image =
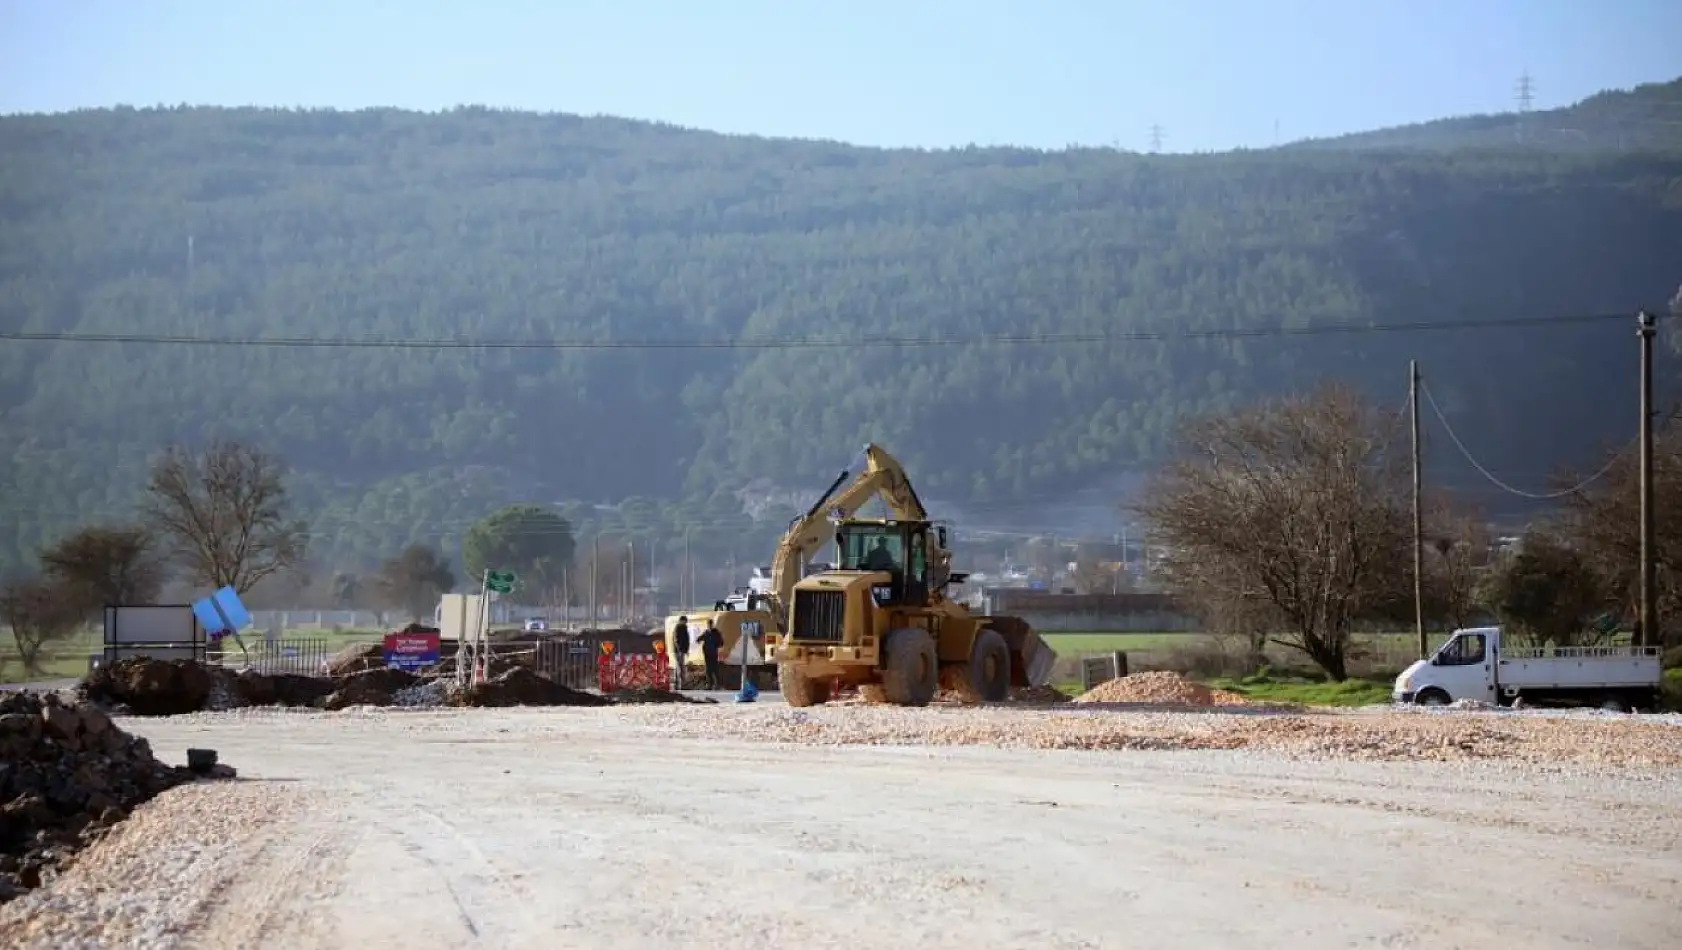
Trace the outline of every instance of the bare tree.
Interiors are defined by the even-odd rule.
[[[82,529],[42,552],[40,558],[45,577],[74,600],[84,618],[108,605],[149,604],[156,600],[167,578],[166,566],[150,532],[140,526],[96,526]]]
[[[18,657],[27,674],[42,673],[41,654],[47,645],[72,635],[85,617],[74,597],[60,585],[40,578],[14,580],[0,589],[0,619],[11,629]]]
[[[1181,457],[1160,473],[1137,509],[1167,552],[1164,566],[1169,586],[1189,603],[1211,596],[1211,578],[1234,603],[1254,601],[1278,619],[1283,632],[1273,641],[1300,651],[1335,680],[1347,679],[1351,634],[1356,621],[1396,607],[1406,586],[1409,532],[1405,452],[1399,452],[1399,417],[1370,407],[1350,389],[1333,384],[1304,397],[1293,397],[1235,413],[1197,420],[1183,433]]]
[[[1561,542],[1570,547],[1598,577],[1609,608],[1619,615],[1636,616],[1639,597],[1640,533],[1638,479],[1638,459],[1633,451],[1623,450],[1615,454],[1606,475],[1566,499],[1558,531]],[[1655,555],[1659,615],[1662,629],[1649,642],[1682,643],[1682,565],[1682,425],[1673,418],[1656,431],[1654,450]],[[1578,484],[1583,479],[1568,472],[1559,479],[1568,485]]]
[[[259,449],[233,442],[217,442],[197,456],[180,447],[171,447],[153,464],[144,509],[149,524],[167,544],[194,582],[215,587],[230,586],[243,594],[265,578],[285,573],[301,563],[309,540],[306,524],[288,517],[284,467],[278,458]]]
[[[413,620],[430,616],[438,603],[440,595],[450,590],[455,585],[455,578],[448,564],[439,552],[425,544],[411,544],[396,557],[384,562],[374,585],[383,604],[406,611]]]
[[[1474,511],[1443,496],[1432,500],[1425,514],[1423,546],[1425,619],[1428,624],[1439,624],[1455,630],[1473,625],[1480,608],[1480,586],[1491,563],[1491,540],[1485,521]]]

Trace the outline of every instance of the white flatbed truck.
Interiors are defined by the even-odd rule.
[[[1521,700],[1526,705],[1554,705],[1591,706],[1620,711],[1651,710],[1658,706],[1662,679],[1661,654],[1659,646],[1549,647],[1504,646],[1499,626],[1456,629],[1428,659],[1415,661],[1394,681],[1393,701],[1426,705],[1446,705],[1459,700],[1471,700],[1508,707]]]

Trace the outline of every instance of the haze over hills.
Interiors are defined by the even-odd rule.
[[[1104,149],[891,150],[713,134],[627,120],[461,108],[442,114],[182,108],[0,117],[0,328],[42,333],[524,342],[507,348],[222,345],[0,341],[0,430],[14,450],[0,461],[0,562],[10,565],[84,518],[130,508],[150,455],[167,442],[227,435],[261,442],[294,464],[326,564],[364,564],[413,539],[455,538],[490,507],[512,500],[577,500],[568,513],[588,531],[617,523],[678,545],[688,523],[702,553],[756,557],[782,513],[749,530],[734,491],[747,482],[815,494],[866,440],[881,441],[905,461],[924,492],[975,519],[1032,520],[1075,492],[1088,500],[1156,463],[1182,417],[1340,377],[1399,407],[1413,357],[1480,461],[1529,486],[1627,436],[1633,425],[1634,309],[1663,306],[1682,279],[1682,150],[1655,115],[1640,148],[1481,147],[1451,154],[1365,151],[1367,141],[1452,141],[1435,133],[1375,133],[1350,145],[1199,156],[1137,156]],[[1327,325],[1489,321],[1612,312],[1630,321],[1405,333],[1300,333]],[[1434,473],[1464,486],[1474,476],[1435,438]],[[585,506],[634,498],[619,514]]]
[[[1682,148],[1682,77],[1668,82],[1644,84],[1633,89],[1605,91],[1563,108],[1447,118],[1418,124],[1298,142],[1285,147],[1296,149],[1405,149],[1444,150],[1527,147],[1561,151],[1626,151],[1649,150],[1674,151]]]

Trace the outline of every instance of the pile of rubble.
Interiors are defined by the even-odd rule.
[[[613,700],[601,695],[572,689],[524,667],[514,667],[484,681],[450,693],[446,701],[451,705],[465,707],[559,706],[605,706],[613,704]]]
[[[112,713],[157,716],[279,705],[339,711],[353,707],[420,707],[601,706],[627,704],[715,702],[709,699],[695,699],[664,689],[641,689],[605,696],[570,688],[516,662],[495,667],[489,680],[463,688],[455,683],[453,665],[444,677],[425,670],[418,674],[383,666],[368,666],[368,655],[346,652],[329,663],[329,667],[349,671],[326,677],[262,673],[204,666],[189,660],[164,661],[140,656],[96,669],[78,688],[82,698]]]
[[[1207,707],[1252,705],[1249,700],[1238,694],[1222,690],[1216,690],[1168,671],[1154,671],[1134,674],[1106,681],[1072,700],[1076,703],[1126,703]]]
[[[99,706],[54,694],[0,693],[0,904],[42,885],[66,867],[80,849],[100,838],[135,807],[165,791],[200,776],[232,777],[232,769],[212,765],[213,753],[199,753],[198,770],[167,766],[155,760],[148,742],[119,729]]]
[[[314,706],[338,687],[334,680],[291,674],[263,674],[246,671],[237,672],[217,667],[207,667],[190,660],[160,660],[138,656],[95,669],[76,688],[81,698],[115,713],[148,716],[179,715],[203,710],[273,705]]]
[[[612,702],[617,705],[652,704],[717,704],[717,700],[710,697],[693,697],[662,688],[646,687],[639,687],[612,693],[610,697]]]
[[[1011,702],[1026,703],[1061,703],[1069,701],[1073,698],[1052,686],[1048,686],[1017,688],[1012,690],[1010,696]]]

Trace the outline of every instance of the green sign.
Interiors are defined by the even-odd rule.
[[[511,594],[516,583],[516,574],[511,571],[488,571],[486,575],[485,587],[489,591],[501,594]]]

